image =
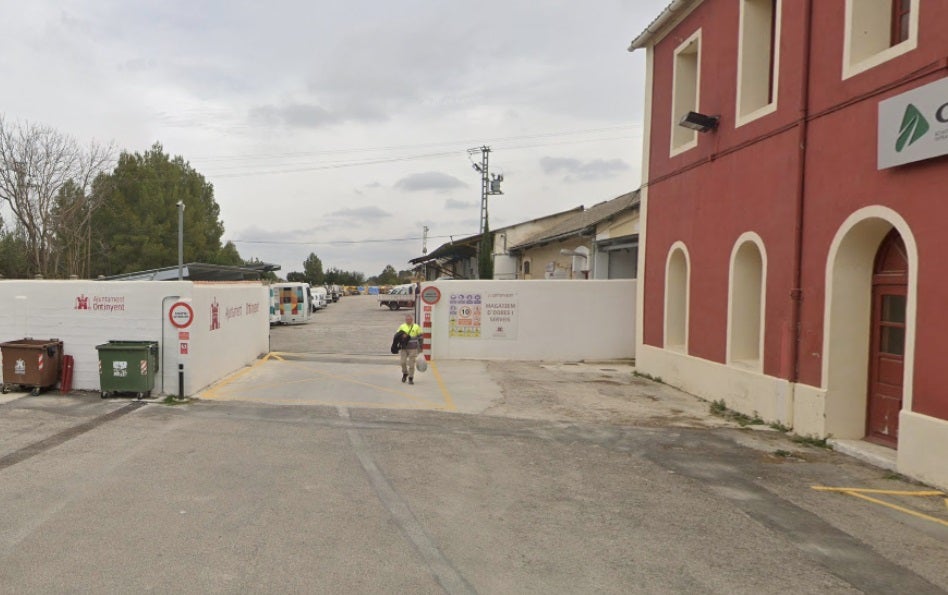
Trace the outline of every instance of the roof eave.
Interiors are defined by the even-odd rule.
[[[633,52],[637,49],[643,48],[656,41],[656,36],[661,32],[683,12],[701,0],[673,0],[646,28],[643,32],[638,35],[631,43],[628,49],[629,52]]]

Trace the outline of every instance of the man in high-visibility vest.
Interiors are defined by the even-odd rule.
[[[413,379],[416,363],[416,359],[422,348],[423,343],[422,328],[414,322],[413,314],[406,314],[404,323],[399,328],[397,332],[404,334],[399,352],[402,372],[402,382],[407,382],[414,385]]]

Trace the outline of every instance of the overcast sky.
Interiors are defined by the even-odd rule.
[[[113,142],[121,151],[142,152],[158,141],[170,155],[180,155],[213,184],[226,231],[223,239],[235,242],[242,256],[281,264],[281,275],[300,269],[308,253],[316,252],[325,266],[376,274],[388,263],[400,270],[422,253],[422,226],[429,226],[428,249],[479,230],[480,180],[466,149],[489,145],[491,172],[504,174],[503,195],[489,199],[491,228],[608,200],[639,186],[645,53],[627,53],[628,44],[667,4],[669,0],[545,0],[482,0],[470,4],[432,0],[349,0],[345,2],[212,0],[145,2],[122,0],[0,0],[0,112],[8,119],[48,125],[81,141]]]

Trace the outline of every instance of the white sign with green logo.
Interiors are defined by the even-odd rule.
[[[948,77],[883,101],[879,103],[878,136],[878,169],[884,169],[948,154]]]

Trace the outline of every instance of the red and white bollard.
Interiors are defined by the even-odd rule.
[[[432,326],[431,317],[431,306],[425,306],[424,319],[422,324],[423,332],[423,348],[422,352],[426,361],[431,361],[431,338],[432,334],[431,330]]]

